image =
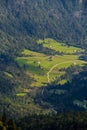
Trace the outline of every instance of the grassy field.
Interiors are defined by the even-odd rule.
[[[64,52],[64,55],[59,55],[51,56],[53,55],[48,56],[42,53],[35,52],[28,50],[24,50],[22,51],[22,55],[21,57],[17,57],[16,60],[20,66],[24,67],[24,68],[27,72],[31,73],[34,79],[35,79],[31,85],[29,86],[39,86],[37,87],[45,85],[48,83],[50,83],[54,81],[56,77],[59,77],[65,73],[64,71],[58,71],[62,68],[66,68],[72,65],[83,65],[84,63],[83,61],[79,60],[78,59],[78,54],[77,56],[76,51],[79,51],[79,53],[83,51],[82,49],[74,47],[70,47],[63,45],[62,45],[51,39],[47,39],[43,41],[45,41],[44,47],[45,47],[49,46],[49,42],[50,43],[54,50]],[[63,84],[67,81],[65,80],[60,81],[61,84]],[[39,40],[38,43],[41,44],[42,44],[42,40]]]
[[[23,97],[27,94],[25,93],[17,93],[16,96],[21,97]]]
[[[63,43],[60,43],[52,39],[48,38],[43,40],[38,40],[37,43],[39,44],[43,44],[43,46],[57,51],[59,52],[63,52],[65,54],[73,54],[78,53],[83,51],[85,51],[80,48],[75,47],[71,46],[67,46]]]

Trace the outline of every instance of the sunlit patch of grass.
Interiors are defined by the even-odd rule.
[[[10,78],[13,78],[13,75],[12,74],[8,72],[4,72],[5,75]]]
[[[36,42],[39,44],[43,44],[43,46],[54,50],[60,52],[62,52],[66,54],[74,54],[79,52],[83,52],[85,50],[83,50],[80,48],[79,48],[72,46],[68,46],[63,43],[61,43],[49,38],[42,40],[41,39]]]
[[[84,65],[84,62],[80,60],[78,60],[78,56],[74,50],[76,50],[80,52],[84,51],[83,50],[79,48],[73,47],[69,47],[63,44],[62,45],[54,40],[50,39],[46,39],[43,41],[44,40],[40,40],[39,39],[38,44],[43,44],[44,47],[49,47],[49,44],[52,44],[53,49],[55,49],[57,51],[62,51],[65,53],[62,55],[55,55],[51,56],[53,55],[48,56],[42,53],[36,52],[29,50],[23,50],[21,54],[22,54],[21,57],[17,57],[16,60],[20,66],[24,68],[26,72],[32,74],[32,77],[35,79],[31,82],[33,83],[29,86],[39,86],[37,87],[45,85],[48,83],[49,83],[47,76],[48,75],[50,79],[50,83],[54,81],[55,81],[56,77],[60,77],[65,74],[65,71],[59,71],[60,69],[65,68],[65,69],[72,65],[80,65],[80,66]],[[60,84],[64,84],[66,82],[65,78],[64,80],[59,81]]]
[[[59,80],[59,84],[64,85],[64,84],[68,82],[66,81],[68,80],[64,79],[60,81]]]
[[[27,93],[23,93],[25,92],[21,93],[16,93],[17,98],[18,97],[22,97],[26,96]]]

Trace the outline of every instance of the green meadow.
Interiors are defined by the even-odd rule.
[[[59,52],[63,52],[65,54],[73,54],[85,51],[83,50],[80,48],[79,48],[72,46],[65,45],[65,43],[60,43],[56,41],[53,39],[48,38],[43,40],[38,40],[37,42],[38,44],[42,44],[44,48],[45,47],[46,47],[54,50]]]
[[[48,48],[50,47],[54,50],[58,51],[59,53],[59,51],[65,53],[62,55],[49,55],[49,56],[45,54],[41,53],[28,50],[26,50],[26,49],[21,52],[22,56],[21,57],[17,57],[16,60],[20,66],[24,67],[25,71],[30,73],[34,79],[34,80],[30,86],[39,86],[37,87],[45,85],[48,83],[52,83],[56,78],[57,77],[59,77],[65,74],[65,72],[63,71],[58,71],[63,68],[67,68],[72,65],[82,65],[86,62],[79,60],[78,59],[78,54],[75,53],[78,52],[76,53],[81,53],[84,51],[80,48],[79,48],[71,46],[69,47],[52,39],[45,39],[44,41],[40,40],[39,39],[38,44],[43,44],[43,47],[48,47]],[[61,79],[60,84],[64,84],[66,81],[67,80],[62,80]]]
[[[16,96],[19,97],[23,97],[27,94],[25,93],[16,93]]]

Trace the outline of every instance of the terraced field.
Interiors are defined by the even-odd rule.
[[[50,39],[45,39],[44,42],[41,40],[38,41],[38,44],[43,44],[43,47],[47,47],[51,46],[53,50],[55,50],[59,52],[59,51],[65,53],[62,55],[52,55],[54,56],[50,55],[48,56],[42,53],[40,53],[28,50],[24,50],[22,51],[22,55],[21,57],[17,57],[16,59],[19,65],[23,67],[26,71],[26,72],[31,74],[31,77],[35,78],[34,79],[34,80],[30,86],[42,86],[52,82],[57,78],[55,77],[61,77],[59,76],[64,75],[65,71],[59,71],[60,69],[70,67],[68,66],[75,65],[83,65],[85,62],[81,60],[78,60],[78,56],[81,52],[85,51],[79,48],[73,47],[69,47],[55,41],[56,40]],[[65,80],[60,81],[61,84],[63,84],[67,81]]]

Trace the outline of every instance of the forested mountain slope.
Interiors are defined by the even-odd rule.
[[[86,14],[87,8],[87,1],[85,0],[53,0],[34,0],[36,1],[28,0],[2,0],[0,6],[0,30],[1,30],[7,34],[12,35],[10,36],[16,37],[25,36],[26,38],[26,35],[43,38],[45,37],[49,37],[66,42],[69,44],[73,44],[72,43],[75,45],[82,44],[86,42],[87,32],[87,12]]]
[[[30,86],[31,82],[35,82],[34,75],[37,80],[39,74],[35,75],[29,71],[29,64],[25,64],[27,59],[32,63],[33,65],[30,69],[34,67],[39,68],[37,69],[44,73],[44,68],[40,68],[43,66],[38,65],[39,61],[37,61],[37,57],[40,56],[40,60],[42,60],[41,55],[49,65],[49,67],[45,66],[49,78],[50,70],[50,65],[54,65],[52,59],[57,63],[56,57],[61,55],[60,60],[64,58],[64,54],[60,50],[56,50],[49,45],[49,41],[47,46],[45,43],[46,38],[56,39],[56,41],[52,40],[54,44],[59,42],[59,46],[63,45],[62,49],[66,44],[69,51],[69,45],[77,46],[81,48],[86,48],[87,46],[87,1],[85,0],[0,0],[0,103],[1,113],[3,108],[7,108],[7,112],[15,116],[15,117],[20,115],[25,116],[23,114],[40,112],[42,113],[42,109],[44,109],[43,105],[47,102],[47,107],[45,107],[45,113],[48,113],[54,110],[48,105],[54,101],[56,96],[54,91],[47,89],[47,99],[43,99],[43,93],[41,96],[39,92],[43,92],[43,86],[40,91],[38,87],[33,86],[33,88]],[[75,58],[73,61],[76,60],[79,55],[74,47],[70,48],[74,48],[73,53],[70,57]],[[48,97],[50,94],[54,94],[54,98],[50,101]],[[83,103],[82,107],[80,108],[84,109],[84,104],[83,95],[80,104]],[[76,97],[75,101],[76,109],[78,106],[78,102]],[[37,41],[42,38],[42,44],[39,44]],[[86,75],[80,76],[84,79],[87,77]],[[18,57],[21,62],[21,65],[17,60]],[[67,51],[68,59],[71,60]],[[86,90],[85,85],[81,88]],[[28,52],[23,55],[24,50]],[[84,67],[80,72],[84,72]],[[57,91],[59,92],[63,94],[63,91]],[[29,60],[29,57],[34,60]],[[64,70],[60,71],[64,73],[65,69]],[[33,53],[33,59],[31,53]],[[24,113],[21,115],[21,112],[24,112]],[[41,75],[45,78],[46,76]],[[47,83],[49,89],[49,82],[48,84]],[[35,54],[38,55],[39,56],[35,56]],[[54,73],[53,77],[56,74]],[[67,105],[65,104],[64,108]],[[80,54],[82,54],[82,50]],[[23,62],[23,58],[25,58],[24,60]],[[39,100],[38,98],[40,98],[40,102]],[[44,101],[48,99],[48,101]],[[78,55],[77,57],[74,56]],[[74,100],[71,101],[74,102]],[[73,92],[74,94],[74,89]],[[55,108],[55,103],[54,106]],[[38,99],[38,103],[37,100]]]

